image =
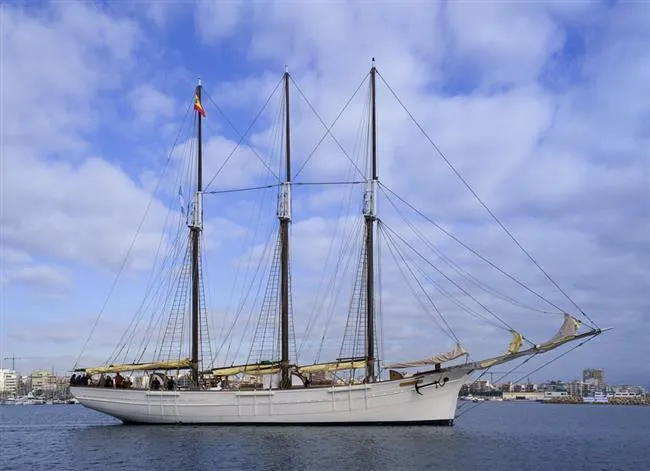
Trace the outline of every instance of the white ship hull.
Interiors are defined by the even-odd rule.
[[[424,424],[453,425],[459,391],[469,372],[465,370],[451,370],[385,382],[347,386],[306,388],[286,390],[160,391],[72,386],[71,391],[80,402],[87,407],[112,416],[127,423],[170,424],[352,424]]]

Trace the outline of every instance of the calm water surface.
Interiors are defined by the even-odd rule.
[[[115,420],[77,405],[0,406],[0,470],[59,470],[118,469],[275,470],[455,470],[619,470],[623,471],[650,470],[650,407],[503,403],[483,403],[458,419],[453,427],[235,427],[193,426],[125,426]],[[462,406],[462,411],[475,406],[470,403]]]

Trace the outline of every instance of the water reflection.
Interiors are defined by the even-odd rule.
[[[595,407],[500,403],[478,408],[453,427],[313,427],[125,426],[114,420],[78,406],[3,406],[0,429],[2,470],[72,470],[102,469],[283,470],[408,470],[412,469],[471,470],[486,467],[493,469],[600,469],[647,470],[647,438],[650,434],[650,407]]]

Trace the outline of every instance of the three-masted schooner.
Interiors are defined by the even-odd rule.
[[[83,385],[77,379],[71,387],[72,394],[85,406],[110,415],[128,423],[175,424],[426,424],[451,425],[455,417],[459,392],[471,373],[522,357],[527,357],[548,351],[574,340],[599,334],[600,330],[594,327],[583,333],[576,332],[580,324],[572,315],[564,314],[564,322],[556,335],[548,341],[522,350],[524,337],[513,329],[511,342],[506,353],[481,361],[469,361],[467,352],[458,342],[451,351],[421,360],[386,364],[376,351],[376,273],[375,232],[377,225],[376,201],[379,184],[377,168],[377,150],[376,85],[378,72],[373,61],[370,73],[369,168],[363,200],[363,237],[357,308],[361,315],[363,354],[304,365],[292,364],[290,356],[290,227],[292,212],[291,129],[289,94],[291,78],[287,70],[283,75],[284,97],[283,148],[284,152],[283,179],[279,184],[277,215],[279,226],[277,246],[278,274],[277,298],[279,319],[278,358],[217,367],[202,360],[200,350],[206,333],[200,316],[207,314],[202,302],[201,236],[203,229],[203,167],[202,120],[205,116],[200,80],[192,101],[196,127],[195,182],[191,207],[186,225],[189,233],[186,255],[188,282],[179,288],[189,293],[189,349],[182,358],[152,358],[146,362],[120,363],[112,362],[96,367],[76,367],[74,371],[83,375]],[[113,374],[139,375],[147,380],[136,384],[105,386],[104,378]],[[186,383],[181,382],[181,372],[189,372]],[[175,374],[176,381],[167,380]]]

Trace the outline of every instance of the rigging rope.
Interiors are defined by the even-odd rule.
[[[204,192],[204,194],[211,194],[209,195],[229,193],[241,192],[272,188],[281,186],[278,184],[271,184],[269,185],[259,186],[244,188],[233,189],[221,190],[215,190],[207,192]]]
[[[426,273],[423,269],[418,266],[419,272],[449,301],[454,304],[460,309],[472,315],[478,319],[482,320],[497,328],[507,330],[496,322],[491,320],[483,315],[470,308],[462,302],[456,298]],[[386,236],[392,243],[400,257],[403,260],[404,264],[408,264],[405,257],[400,250],[396,242],[391,238],[390,234],[386,233]],[[383,231],[387,231],[384,227]]]
[[[502,300],[522,308],[546,314],[555,314],[554,312],[546,311],[529,306],[507,295],[501,293],[495,289],[484,283],[460,267],[435,246],[400,212],[395,203],[385,191],[384,188],[380,188],[386,196],[386,198],[407,226],[418,236],[420,240],[438,256],[442,260],[462,277],[470,282],[484,291],[493,295]]]
[[[561,308],[510,274],[482,255],[477,251],[466,244],[416,208],[385,185],[381,183],[379,183],[380,189],[388,191],[390,193],[411,209],[446,235],[489,265],[542,300],[558,310],[560,313],[564,312]]]
[[[432,140],[424,129],[390,86],[383,77],[381,73],[377,72],[383,82],[400,105],[408,115],[424,136],[456,176],[471,193],[474,197],[520,249],[558,290],[566,297],[580,313],[596,327],[597,325],[540,265],[524,247],[520,243],[495,214],[479,196],[471,186],[462,176],[437,145]]]
[[[536,372],[537,372],[566,355],[576,349],[582,346],[597,337],[601,333],[599,332],[592,336],[579,343],[568,350],[548,361],[532,371],[527,373],[519,378],[512,382],[517,383],[526,377]],[[533,358],[540,353],[535,353],[509,372],[502,376],[502,378],[507,376]],[[464,415],[468,412],[481,405],[483,403],[479,403],[468,409],[464,411],[455,418],[457,419]],[[481,376],[488,371],[486,370]],[[496,380],[499,381],[501,378]]]
[[[388,247],[390,253],[404,279],[413,293],[416,300],[419,302],[425,313],[431,315],[425,307],[423,302],[417,295],[416,291],[408,281],[402,269],[402,265],[406,266],[409,272],[424,294],[447,329],[447,331],[438,323],[435,317],[431,316],[434,321],[441,330],[454,342],[460,344],[460,340],[444,317],[431,297],[426,291],[415,275],[404,257],[399,251],[394,241],[389,234],[385,232],[384,223],[380,221],[378,221],[379,234],[383,234],[387,241],[391,243]],[[396,252],[403,263],[399,264],[395,253]],[[395,252],[393,250],[395,247]]]
[[[318,362],[322,353],[325,340],[334,312],[336,298],[343,288],[343,281],[347,275],[347,270],[351,262],[351,258],[346,258],[347,262],[340,274],[342,261],[349,246],[352,254],[351,247],[357,238],[361,225],[361,219],[354,218],[352,227],[348,231],[348,224],[349,220],[341,217],[351,212],[353,191],[351,185],[359,183],[365,183],[365,181],[351,182],[355,168],[350,166],[345,177],[346,182],[341,182],[349,185],[346,190],[340,192],[341,197],[332,234],[316,291],[303,338],[299,347],[299,353],[309,340],[316,320],[320,315],[320,311],[325,307],[327,296],[331,296],[328,308],[329,313],[324,331],[314,360]],[[356,156],[356,165],[361,158],[360,150],[362,141],[368,141],[362,137],[363,121],[368,118],[369,113],[365,109],[351,155]],[[324,287],[324,282],[335,244],[335,242],[340,251],[328,283]],[[312,185],[312,182],[298,182],[297,185]],[[324,182],[328,185],[340,182]],[[338,285],[337,280],[341,281]]]
[[[207,190],[242,143],[257,121],[272,98],[275,94],[279,86],[282,82],[281,78],[249,126],[242,135],[226,117],[226,119],[233,129],[240,135],[240,139],[234,148],[226,158],[215,174],[205,187],[205,190]],[[254,149],[251,145],[248,149],[251,149],[270,173],[279,181],[281,180],[276,173],[269,167]],[[225,116],[221,110],[207,92],[204,92],[210,101],[217,109],[222,116]]]
[[[91,338],[101,318],[110,298],[125,267],[128,259],[132,251],[138,236],[148,213],[155,199],[156,194],[162,181],[162,178],[171,160],[175,148],[182,132],[183,126],[191,108],[192,104],[190,102],[174,142],[161,171],[153,191],[151,195],[142,218],[136,229],[136,230],[125,256],[120,266],[107,295],[97,316],[94,321],[89,334],[84,343],[81,352],[75,361],[74,368],[77,368],[79,361],[84,353]]]
[[[326,130],[325,133],[303,163],[294,176],[294,178],[297,178],[316,151],[327,135],[329,135],[352,164],[361,176],[365,176],[363,172],[356,164],[347,153],[336,137],[331,132],[332,127],[333,127],[342,115],[368,78],[369,74],[366,74],[353,94],[348,100],[335,119],[329,127],[325,123],[306,96],[290,75],[290,79],[304,100]]]
[[[297,186],[313,186],[324,185],[322,186],[329,185],[352,185],[363,184],[367,183],[365,180],[363,181],[343,181],[321,182],[293,182],[292,185]]]
[[[207,97],[209,101],[213,104],[219,113],[226,121],[233,130],[239,135],[240,139],[232,153],[239,147],[250,131],[275,92],[279,84],[279,82],[266,102],[244,134],[243,134],[236,128],[232,122],[207,92],[203,92]],[[252,145],[248,147],[260,161],[265,168],[277,179],[279,180],[278,174],[277,176],[255,149]],[[218,171],[217,173],[206,187],[210,185],[219,173]]]
[[[175,237],[172,243],[172,249],[162,261],[158,275],[159,278],[163,273],[166,264],[171,261],[168,274],[170,289],[172,283],[171,278],[176,268],[178,251],[185,248],[185,243],[181,246],[180,242],[185,234],[184,228],[187,223],[188,212],[184,221],[179,218]],[[137,330],[145,314],[156,298],[161,293],[165,293],[162,289],[163,283],[156,283],[157,288],[153,296],[149,301],[146,307],[144,307],[153,286],[155,280],[151,279],[150,286],[145,292],[140,309],[144,308],[139,317],[128,340],[128,346],[124,352],[124,359],[123,363],[130,361],[129,356],[132,346],[135,345],[134,339],[136,338]],[[183,188],[183,181],[188,180],[194,168],[194,159],[191,158],[194,154],[196,140],[192,139],[189,146],[184,146],[183,161],[187,162],[185,170],[185,174],[181,174],[177,182],[179,188]],[[155,316],[155,311],[151,313],[151,317],[147,328],[142,335],[142,340],[140,346],[144,345],[141,353],[137,359],[138,362],[142,359],[151,341],[151,333],[149,339],[145,336],[147,332],[153,332],[152,327]],[[167,304],[170,297],[169,292],[162,305],[163,307],[158,316],[162,319],[166,310]],[[159,248],[165,240],[165,235],[161,234]],[[196,132],[196,121],[193,121],[194,126],[192,132],[193,136]],[[173,211],[170,207],[167,212],[167,218]],[[154,351],[159,351],[157,346]]]
[[[509,331],[516,330],[500,317],[454,281],[434,265],[410,244],[404,240],[401,236],[384,223],[383,227],[401,241],[404,245],[410,249],[424,261],[456,287],[485,310],[502,323]],[[526,340],[528,341],[525,337],[521,336]]]

